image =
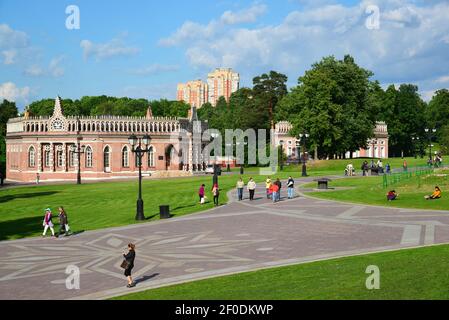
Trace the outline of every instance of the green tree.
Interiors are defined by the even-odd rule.
[[[0,171],[5,177],[6,161],[6,146],[5,139],[6,135],[7,123],[10,118],[18,117],[18,110],[16,106],[15,102],[11,102],[5,99],[0,104]]]
[[[444,126],[449,124],[449,89],[442,89],[437,91],[429,103],[427,111],[428,119],[428,123],[430,127],[437,129],[437,132],[441,132],[440,129]]]

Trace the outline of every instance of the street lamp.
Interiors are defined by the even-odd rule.
[[[80,138],[77,139],[77,144],[70,147],[70,151],[75,154],[77,155],[77,163],[78,161],[77,168],[77,184],[81,184],[81,154],[85,153],[85,146],[80,144]]]
[[[374,161],[375,157],[375,146],[377,143],[377,139],[373,139],[372,138],[371,143],[373,147],[372,152],[372,158]]]
[[[303,144],[303,148],[302,165],[302,175],[303,177],[307,177],[306,158],[306,142],[310,135],[306,133],[302,134],[299,134],[298,146],[301,141]]]
[[[416,149],[417,143],[419,143],[420,138],[418,137],[412,137],[413,144],[413,148],[415,160],[417,158],[417,154]]]
[[[214,149],[214,159],[213,173],[214,171],[213,178],[213,185],[217,184],[218,186],[218,167],[216,161],[217,163],[217,157],[215,153],[217,151]],[[212,132],[214,133],[211,133],[211,140],[214,140],[220,136],[220,134],[216,132]],[[221,149],[221,146],[220,147]]]
[[[280,162],[280,170],[283,171],[283,149],[284,141],[282,140],[280,140],[280,153],[281,157]]]
[[[244,174],[244,170],[243,166],[244,162],[244,157],[243,159],[243,163],[240,163],[240,174],[242,175]],[[239,146],[243,144],[245,147],[248,143],[246,141],[244,142],[236,142],[234,145],[238,147]],[[236,154],[237,156],[237,151]]]
[[[432,139],[437,130],[435,128],[433,129],[426,128],[425,131],[428,135],[429,143],[429,161],[432,161]]]
[[[142,197],[142,159],[145,153],[151,152],[148,146],[151,140],[150,136],[146,134],[142,138],[138,138],[136,135],[132,134],[128,139],[129,143],[132,147],[132,152],[136,154],[137,163],[139,170],[139,191],[138,195],[137,204],[136,220],[140,221],[145,220],[144,211],[144,203]],[[142,141],[145,146],[145,149],[142,149]]]

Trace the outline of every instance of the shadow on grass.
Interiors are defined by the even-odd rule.
[[[42,223],[43,218],[40,215],[35,217],[30,217],[13,220],[4,221],[0,222],[0,240],[8,240],[28,237],[39,234],[43,230]]]
[[[9,195],[1,196],[0,199],[0,203],[4,203],[12,200],[19,199],[25,199],[37,197],[41,197],[53,195],[59,192],[57,191],[50,191],[46,192],[42,192],[28,193],[23,194]]]

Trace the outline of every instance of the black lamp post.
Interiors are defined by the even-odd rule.
[[[426,128],[425,131],[428,135],[429,145],[429,161],[432,161],[432,139],[437,130],[436,129],[432,129]]]
[[[419,143],[420,138],[418,137],[412,137],[413,146],[414,156],[416,160],[417,157],[417,143]]]
[[[282,140],[280,140],[280,158],[281,156],[280,161],[280,170],[283,171],[283,158],[284,154],[283,153],[283,149],[284,141]]]
[[[85,146],[83,145],[81,146],[80,140],[82,139],[78,138],[77,140],[77,144],[76,146],[74,145],[71,146],[71,152],[77,155],[77,163],[78,161],[77,168],[77,184],[81,184],[81,153],[82,155],[85,151]]]
[[[306,154],[306,147],[307,139],[309,138],[309,134],[305,133],[299,135],[299,141],[297,142],[301,142],[303,143],[303,147],[302,164],[302,177],[307,177],[307,172],[306,161],[307,163]]]
[[[213,174],[213,178],[212,185],[218,184],[218,171],[219,169],[217,163],[217,157],[214,149],[214,157]],[[219,133],[214,132],[212,133],[211,134],[211,141],[212,141],[220,136]]]
[[[377,139],[372,139],[371,141],[373,148],[372,158],[374,161],[375,157],[375,147],[377,143]]]
[[[137,202],[137,207],[136,220],[140,221],[145,220],[144,211],[144,203],[142,197],[142,159],[145,153],[147,153],[151,150],[147,147],[150,143],[151,139],[147,134],[141,138],[137,138],[133,133],[128,139],[132,147],[132,152],[136,154],[137,163],[139,170],[139,190]],[[145,149],[142,149],[142,141],[145,146]]]

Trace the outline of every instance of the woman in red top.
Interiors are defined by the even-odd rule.
[[[218,184],[214,184],[213,188],[212,189],[213,198],[214,202],[214,205],[217,206],[219,205],[219,189]]]

